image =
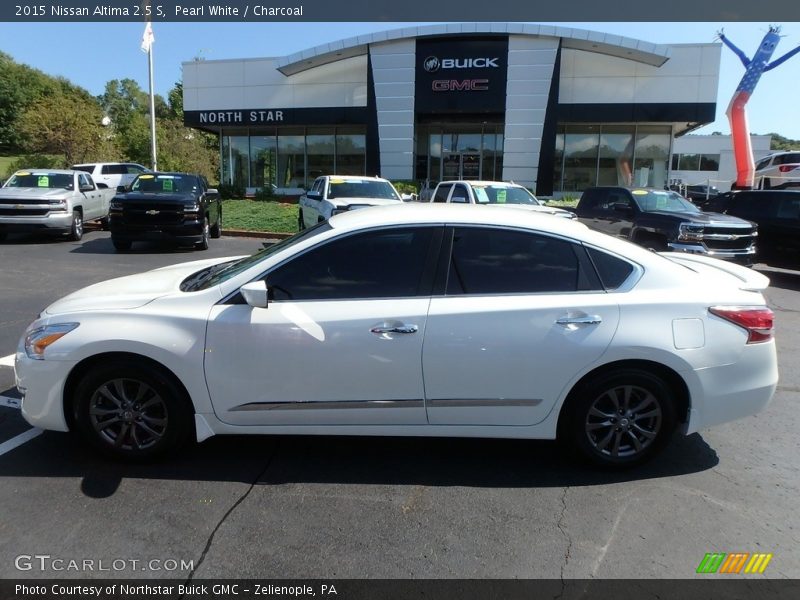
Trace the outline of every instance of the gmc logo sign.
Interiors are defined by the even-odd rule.
[[[486,91],[490,88],[488,87],[489,79],[466,79],[464,80],[434,80],[432,83],[432,90],[436,92],[451,91]]]

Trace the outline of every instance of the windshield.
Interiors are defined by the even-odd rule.
[[[138,177],[131,186],[131,191],[152,194],[170,194],[192,192],[197,186],[196,177],[176,175],[157,175],[145,174]]]
[[[5,187],[20,188],[67,189],[73,189],[73,176],[70,174],[46,172],[19,172],[12,175]]]
[[[541,204],[536,197],[523,187],[498,185],[477,185],[473,184],[472,187],[474,191],[477,204],[514,204],[537,205]]]
[[[257,263],[280,251],[295,245],[305,240],[330,230],[331,226],[326,222],[321,222],[314,226],[257,252],[250,256],[230,262],[217,264],[203,269],[187,277],[181,284],[180,289],[186,292],[202,290],[218,285],[246,270]]]
[[[638,205],[643,212],[700,213],[700,209],[677,193],[673,191],[647,190],[638,189],[631,191]]]
[[[388,181],[377,181],[365,179],[341,179],[331,178],[329,184],[328,199],[341,198],[373,198],[397,200],[401,200],[394,188]]]

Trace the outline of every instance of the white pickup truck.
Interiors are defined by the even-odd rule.
[[[70,240],[81,240],[83,233],[83,222],[107,219],[111,200],[116,192],[103,184],[96,184],[90,175],[82,171],[43,169],[17,170],[0,189],[0,240],[4,240],[9,232],[26,232],[37,231],[67,234]]]

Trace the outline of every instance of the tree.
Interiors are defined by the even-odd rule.
[[[29,106],[17,121],[17,129],[22,141],[22,145],[25,150],[32,153],[63,155],[64,166],[87,161],[113,160],[119,156],[112,137],[102,123],[103,112],[98,104],[90,97],[84,97],[80,94],[59,92],[41,98]]]
[[[771,150],[779,151],[794,150],[800,150],[800,140],[795,140],[787,138],[776,133],[769,133],[772,137],[771,142]]]
[[[211,181],[217,180],[219,175],[219,156],[215,136],[183,126],[182,122],[176,119],[163,119],[157,125],[158,162],[160,171],[181,171],[201,174]]]

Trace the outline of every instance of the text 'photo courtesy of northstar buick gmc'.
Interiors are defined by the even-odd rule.
[[[633,466],[655,455],[676,431],[687,434],[759,412],[768,405],[779,381],[772,315],[762,294],[770,280],[749,268],[704,256],[670,252],[661,254],[589,229],[577,221],[517,210],[488,210],[484,207],[418,203],[347,211],[248,257],[211,259],[170,266],[89,286],[48,306],[24,331],[14,358],[23,417],[37,428],[77,432],[98,451],[119,458],[150,458],[218,434],[257,434],[433,436],[558,439],[588,460],[607,467]]]

